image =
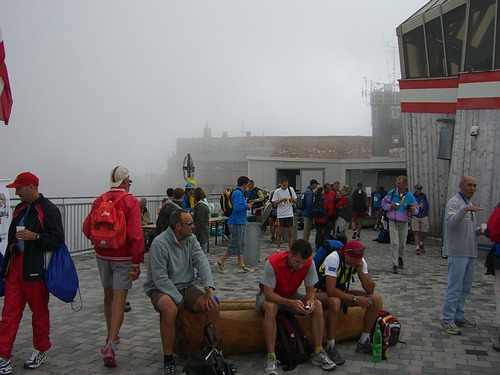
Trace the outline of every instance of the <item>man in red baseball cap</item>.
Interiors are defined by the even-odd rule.
[[[381,309],[382,300],[379,295],[374,294],[375,283],[368,272],[368,265],[364,257],[365,247],[358,241],[353,240],[348,242],[343,248],[328,255],[319,270],[324,272],[326,281],[326,292],[316,293],[316,298],[322,301],[327,308],[326,316],[327,326],[327,353],[337,365],[346,362],[335,348],[335,333],[342,308],[347,314],[347,308],[351,306],[361,306],[365,311],[362,333],[355,352],[372,354],[372,346],[369,337],[377,312]],[[362,290],[349,289],[349,284],[356,273],[361,283]]]
[[[26,303],[28,304],[32,312],[33,342],[34,349],[30,357],[24,364],[25,368],[34,369],[48,361],[45,352],[52,346],[50,342],[49,296],[45,281],[44,262],[44,254],[48,251],[56,251],[64,242],[64,234],[60,211],[54,204],[47,199],[38,191],[39,178],[30,172],[23,172],[17,176],[13,183],[7,185],[8,188],[15,188],[15,194],[19,196],[21,202],[15,207],[8,233],[8,243],[0,275],[6,282],[6,290],[0,325],[0,374],[10,374],[12,370],[11,358],[13,346]]]
[[[7,188],[15,188],[26,185],[32,185],[36,187],[40,186],[39,185],[39,180],[37,176],[30,172],[23,172],[18,175],[13,183],[6,185]]]

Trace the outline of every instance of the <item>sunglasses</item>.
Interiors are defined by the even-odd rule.
[[[363,254],[365,250],[365,247],[360,248],[348,249],[347,248],[346,252],[352,252],[356,254]]]

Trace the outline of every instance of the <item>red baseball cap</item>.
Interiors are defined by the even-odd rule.
[[[353,258],[363,258],[365,248],[364,247],[359,241],[355,241],[353,240],[351,241],[350,241],[344,246],[343,251],[344,249],[344,254],[349,256]]]
[[[18,175],[13,183],[6,185],[7,188],[14,188],[25,185],[33,185],[38,187],[39,185],[39,181],[38,177],[30,172],[23,172]]]

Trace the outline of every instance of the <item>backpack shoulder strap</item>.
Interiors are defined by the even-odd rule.
[[[119,201],[127,195],[129,194],[128,192],[124,192],[122,193],[114,200],[114,204],[118,203],[118,201]]]

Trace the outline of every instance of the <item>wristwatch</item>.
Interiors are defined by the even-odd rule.
[[[357,302],[357,297],[354,295],[352,298],[352,303],[356,304]]]
[[[37,233],[36,236],[36,240],[39,240],[40,238],[40,234]]]
[[[209,289],[213,289],[211,290],[215,291],[215,288],[211,286],[208,286],[203,289],[206,291]]]

